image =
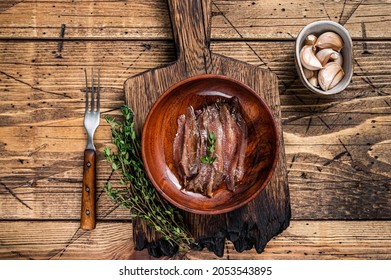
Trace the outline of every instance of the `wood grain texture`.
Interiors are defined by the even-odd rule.
[[[262,254],[256,254],[255,250],[246,251],[241,253],[236,252],[231,242],[226,242],[224,248],[224,256],[220,258],[205,249],[201,251],[191,251],[184,255],[178,255],[174,258],[195,260],[196,259],[228,259],[232,260],[239,259],[325,259],[361,259],[365,260],[374,259],[391,259],[391,221],[292,221],[289,227],[281,234],[273,238],[267,245]],[[63,260],[88,259],[151,259],[146,251],[134,251],[132,239],[132,227],[131,223],[115,222],[98,222],[95,230],[87,232],[80,230],[78,221],[63,222],[59,221],[36,221],[32,222],[24,221],[9,221],[0,223],[0,259],[59,259]]]
[[[259,68],[270,70],[278,76],[293,220],[291,227],[269,242],[264,254],[256,254],[254,250],[236,253],[231,243],[225,244],[223,257],[233,259],[273,258],[290,259],[390,259],[390,223],[391,215],[391,137],[390,38],[390,2],[385,0],[375,1],[348,0],[344,1],[271,1],[213,0],[212,9],[211,48],[213,52],[249,63]],[[148,258],[147,251],[134,252],[128,211],[117,207],[102,192],[102,184],[109,179],[118,180],[104,161],[100,153],[110,140],[109,128],[103,119],[97,133],[97,229],[81,236],[79,226],[83,152],[86,137],[83,128],[83,67],[101,66],[103,84],[102,115],[119,115],[119,108],[124,102],[123,81],[128,77],[173,61],[175,55],[166,0],[111,1],[5,0],[0,3],[0,259],[113,259]],[[331,19],[344,25],[354,38],[354,75],[351,84],[343,94],[327,99],[310,94],[297,79],[293,58],[293,40],[303,25],[319,19]],[[217,258],[214,254],[204,251],[191,253],[184,258]],[[363,221],[335,221],[335,219],[348,220],[363,219]]]
[[[110,38],[133,39],[164,39],[171,38],[171,30],[167,4],[165,0],[148,0],[114,1],[110,0],[94,1],[84,0],[80,1],[38,0],[19,1],[15,0],[9,0],[0,2],[0,38]],[[263,0],[213,0],[212,11],[212,39],[291,39],[296,37],[301,28],[312,21],[323,20],[332,20],[340,23],[346,27],[354,38],[391,38],[391,30],[383,26],[391,20],[391,3],[385,0],[375,1],[351,0],[345,1],[317,0],[304,2],[300,0],[283,1]],[[63,24],[66,32],[61,31]]]
[[[256,254],[251,251],[247,251],[240,253],[235,252],[232,244],[227,242],[225,246],[225,253],[224,258],[232,260],[239,259],[243,260],[252,259],[261,260],[276,259],[289,260],[322,259],[326,260],[337,259],[363,260],[376,259],[391,259],[391,232],[390,221],[291,221],[291,225],[281,234],[271,240],[266,247],[262,254]],[[217,259],[212,253],[205,250],[201,252],[197,252],[191,251],[183,257],[189,259]]]
[[[1,203],[0,212],[1,219],[77,219],[80,215],[80,206],[83,151],[86,137],[83,126],[84,102],[83,65],[101,67],[102,98],[101,102],[102,120],[95,136],[95,143],[97,147],[97,219],[129,219],[129,212],[115,206],[102,193],[102,185],[111,175],[110,168],[101,155],[104,146],[110,142],[110,130],[103,117],[107,115],[120,115],[118,108],[124,103],[123,82],[127,77],[175,60],[174,44],[166,41],[142,41],[138,42],[118,41],[71,41],[64,44],[61,58],[56,58],[55,53],[58,41],[11,41],[0,41],[0,188]],[[212,42],[211,48],[213,52],[244,61],[257,67],[270,70],[278,76],[287,164],[291,195],[292,217],[296,219],[387,219],[391,219],[390,191],[391,149],[390,120],[391,110],[391,77],[386,70],[391,68],[390,42],[365,41],[354,43],[354,76],[351,84],[345,92],[332,98],[322,98],[308,92],[297,78],[294,66],[292,42]],[[119,178],[113,173],[113,183]],[[58,199],[65,203],[58,204]],[[338,202],[339,208],[333,205]]]
[[[223,75],[243,83],[251,88],[262,97],[269,106],[275,119],[281,146],[283,147],[280,106],[278,90],[278,82],[275,75],[269,71],[232,59],[212,53],[209,48],[210,40],[210,0],[202,1],[187,1],[169,0],[169,4],[174,36],[178,58],[175,62],[165,67],[157,68],[128,79],[124,86],[126,102],[134,111],[139,129],[143,123],[152,105],[163,92],[176,83],[190,77],[203,74],[212,74]],[[274,174],[265,190],[243,207],[225,214],[211,215],[202,215],[183,212],[186,225],[196,240],[198,250],[206,247],[220,257],[223,253],[225,239],[231,240],[234,244],[237,251],[249,250],[254,247],[260,253],[269,240],[288,226],[291,214],[290,208],[288,184],[286,175],[285,150],[281,148],[279,154]],[[147,248],[151,255],[156,256],[166,255],[167,250],[161,241],[161,236],[150,230],[144,222],[136,221],[134,227],[135,245],[137,249]]]
[[[87,231],[81,230],[79,221],[49,221],[9,222],[0,222],[0,259],[41,259],[45,260],[58,259],[129,259],[133,249],[132,242],[132,225],[129,223],[97,223],[96,229],[92,231]]]

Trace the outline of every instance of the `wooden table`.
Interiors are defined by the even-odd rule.
[[[262,255],[252,251],[237,253],[228,241],[224,258],[235,259],[391,259],[391,72],[391,3],[387,1],[344,0],[332,1],[213,0],[212,37],[212,51],[273,71],[279,79],[285,145],[292,209],[292,220],[289,228],[269,242]],[[148,257],[146,253],[133,251],[132,226],[128,211],[117,207],[105,195],[101,186],[111,177],[111,169],[99,154],[98,169],[97,228],[87,233],[79,229],[83,153],[86,135],[83,128],[84,100],[84,67],[100,67],[102,90],[101,109],[103,119],[94,139],[99,153],[110,141],[110,130],[103,117],[107,115],[120,116],[119,108],[124,102],[123,83],[127,78],[175,59],[167,5],[164,0],[101,1],[73,0],[8,0],[0,2],[0,259],[123,259]],[[350,31],[354,42],[354,74],[351,85],[341,94],[331,97],[324,97],[312,94],[301,84],[294,67],[294,40],[301,28],[312,21],[329,19],[341,23]],[[199,252],[191,251],[179,257],[190,259],[211,259],[217,257],[206,250]]]

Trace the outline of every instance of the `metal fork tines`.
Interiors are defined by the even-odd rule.
[[[95,88],[94,81],[94,76],[93,69],[91,69],[91,87],[89,91],[87,71],[88,70],[84,69],[85,73],[86,91],[85,115],[84,120],[84,126],[87,132],[87,145],[86,149],[90,149],[95,150],[95,147],[93,143],[93,139],[94,133],[100,122],[100,69],[98,69],[97,82],[97,88]],[[96,94],[96,103],[95,100],[95,92]],[[91,96],[89,99],[89,92]]]

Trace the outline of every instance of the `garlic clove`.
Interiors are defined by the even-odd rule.
[[[341,80],[344,74],[342,67],[337,63],[335,62],[330,62],[326,64],[324,68],[319,71],[318,76],[318,81],[321,88],[326,91],[329,90],[337,84],[338,84],[340,80]]]
[[[314,76],[309,79],[308,80],[308,81],[312,86],[317,88],[319,87],[318,78],[315,76]]]
[[[317,38],[315,35],[311,34],[307,36],[305,40],[305,45],[310,45],[312,46],[316,44]]]
[[[332,82],[329,87],[329,89],[331,89],[335,87],[342,79],[344,77],[344,73],[343,69],[341,69],[334,78]]]
[[[319,36],[317,41],[316,42],[315,46],[320,49],[323,49],[330,48],[338,52],[340,52],[343,47],[343,41],[341,37],[336,33],[334,32],[325,32]]]
[[[333,54],[335,51],[329,48],[327,49],[323,49],[316,53],[316,56],[322,65],[323,66],[325,66],[329,61],[331,54]]]
[[[318,59],[316,57],[314,51],[314,47],[310,45],[304,45],[300,53],[300,59],[303,67],[308,69],[309,70],[318,70],[322,68],[322,66]]]
[[[342,67],[343,65],[343,58],[341,53],[336,52],[332,54],[331,53],[330,59],[337,63]]]
[[[314,72],[313,70],[309,70],[305,68],[303,68],[303,71],[305,75],[306,79],[309,79],[313,77],[315,73]]]

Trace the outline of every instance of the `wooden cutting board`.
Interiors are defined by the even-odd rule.
[[[168,0],[174,38],[178,59],[173,63],[161,68],[154,69],[128,79],[124,84],[126,104],[134,110],[136,116],[135,120],[140,130],[150,109],[159,96],[175,83],[192,76],[203,74],[218,74],[227,76],[240,81],[254,89],[266,102],[270,107],[276,120],[281,140],[280,153],[275,173],[266,189],[256,198],[246,205],[234,211],[225,214],[215,215],[201,215],[184,212],[186,224],[198,242],[196,249],[208,248],[218,256],[222,256],[224,252],[225,240],[231,240],[239,252],[253,248],[258,252],[262,252],[268,241],[287,227],[290,219],[290,203],[285,160],[285,153],[282,134],[280,104],[278,88],[278,81],[275,75],[269,71],[220,55],[211,52],[209,48],[210,42],[211,0]],[[133,232],[136,250],[147,248],[151,256],[172,255],[176,252],[176,248],[171,248],[150,228],[143,222],[136,219],[133,226]]]

